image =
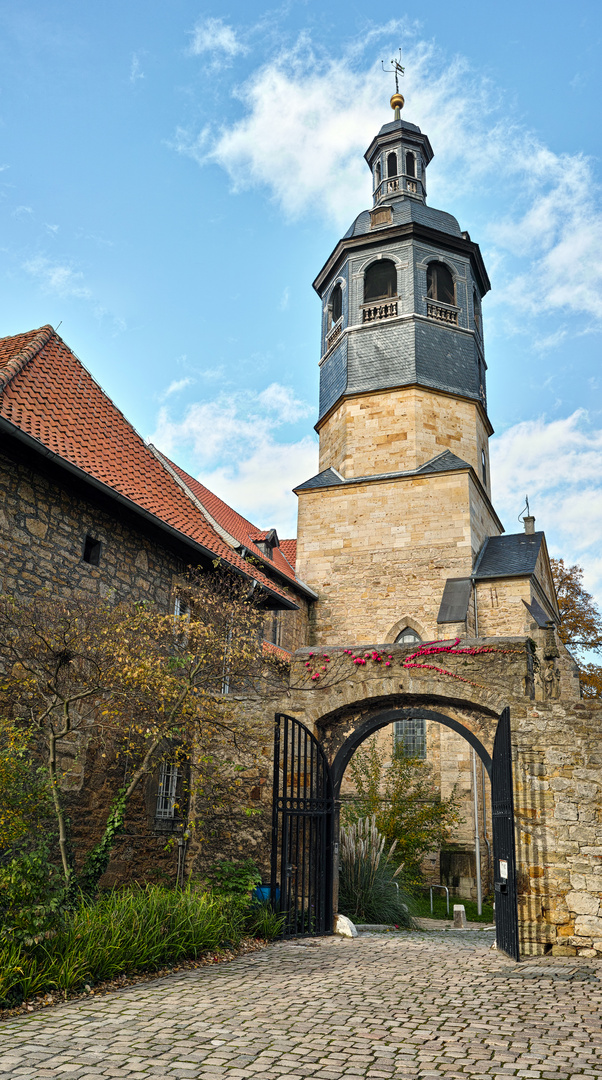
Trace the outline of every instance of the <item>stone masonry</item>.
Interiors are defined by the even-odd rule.
[[[495,651],[475,656],[443,654],[436,661],[449,675],[424,668],[403,668],[403,658],[411,651],[397,646],[385,646],[394,659],[388,671],[373,662],[357,668],[342,650],[329,648],[327,672],[311,691],[310,674],[306,666],[309,649],[296,654],[291,680],[293,688],[285,710],[303,720],[320,739],[331,761],[349,734],[370,715],[391,707],[423,706],[450,716],[476,735],[491,755],[498,717],[505,706],[510,708],[513,745],[520,939],[522,954],[602,956],[602,752],[600,748],[602,709],[568,696],[560,697],[561,674],[552,682],[541,676],[550,666],[559,670],[565,662],[562,657],[549,657],[549,642],[542,636],[533,655],[533,645],[528,638],[493,638],[468,641],[467,646],[491,646]]]

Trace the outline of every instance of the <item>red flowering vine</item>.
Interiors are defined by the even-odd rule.
[[[498,653],[502,654],[517,653],[516,649],[501,649],[495,646],[469,646],[458,648],[461,638],[457,637],[452,643],[443,643],[434,640],[422,643],[416,651],[399,659],[399,666],[406,669],[415,668],[430,670],[477,687],[483,685],[432,663],[419,662],[421,658],[439,654],[466,655],[476,656],[485,653]],[[350,649],[344,649],[342,655],[348,657],[355,666],[364,667],[371,663],[389,668],[394,665],[394,654],[387,654],[376,649],[369,649],[359,654]],[[318,682],[333,659],[327,654],[311,652],[304,666],[311,671],[311,681]],[[320,664],[321,659],[324,663]]]

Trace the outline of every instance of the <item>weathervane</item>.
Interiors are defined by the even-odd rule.
[[[396,90],[395,94],[391,97],[390,102],[391,106],[394,110],[394,120],[400,120],[401,109],[404,103],[404,99],[399,90],[399,77],[404,75],[404,68],[401,64],[401,47],[399,50],[399,61],[395,58],[390,60],[390,70],[394,73]],[[384,60],[381,61],[383,71],[387,74],[390,74],[385,65]]]

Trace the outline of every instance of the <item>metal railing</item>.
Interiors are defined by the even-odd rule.
[[[433,915],[433,889],[436,888],[445,890],[446,894],[446,902],[447,916],[449,917],[450,913],[449,894],[449,887],[442,885],[430,885],[430,907],[431,915]]]

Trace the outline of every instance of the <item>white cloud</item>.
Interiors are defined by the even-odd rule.
[[[145,76],[141,69],[141,64],[140,59],[137,53],[133,53],[131,61],[130,70],[129,81],[133,84],[145,78]]]
[[[391,46],[405,35],[403,92],[407,101],[404,115],[428,133],[437,157],[429,172],[429,203],[446,206],[471,199],[479,204],[493,248],[489,254],[498,276],[495,301],[534,316],[551,311],[581,313],[602,321],[602,214],[591,162],[579,154],[556,154],[511,115],[504,92],[462,58],[449,59],[431,44],[415,40],[398,20],[369,32],[363,42],[350,45],[339,57],[323,56],[306,33],[291,47],[256,70],[237,93],[243,105],[242,114],[216,133],[206,126],[199,134],[179,129],[172,145],[201,163],[216,162],[229,174],[234,191],[257,185],[266,189],[288,218],[319,214],[341,229],[371,202],[370,179],[362,153],[387,117],[388,89],[380,64],[384,49],[374,43],[388,36]],[[240,47],[221,20],[207,20],[194,31],[199,50],[223,39],[223,49]]]
[[[260,527],[276,527],[281,536],[293,536],[296,531],[296,499],[291,489],[316,473],[318,467],[317,440],[312,436],[289,442],[277,440],[278,429],[283,425],[307,415],[312,408],[296,398],[289,388],[273,384],[260,393],[240,393],[229,397],[223,395],[213,401],[195,403],[189,406],[180,420],[173,420],[165,407],[160,410],[156,430],[150,439],[158,448],[177,461],[185,450],[194,462],[195,475],[209,488]]]
[[[235,31],[220,18],[208,18],[197,23],[192,32],[192,38],[188,52],[193,55],[201,55],[208,52],[214,54],[220,53],[230,58],[247,51],[246,47],[240,42]]]
[[[191,377],[186,377],[179,380],[173,380],[160,396],[160,399],[163,400],[172,395],[180,392],[187,387],[191,385],[194,381]]]
[[[90,290],[82,284],[83,274],[66,265],[55,263],[43,256],[38,256],[25,262],[24,270],[38,280],[44,291],[55,294],[61,297],[74,297],[88,299],[92,296]]]
[[[587,412],[582,409],[563,419],[548,421],[544,418],[518,423],[491,441],[493,495],[496,507],[501,514],[508,532],[519,531],[521,527],[517,517],[523,506],[525,494],[529,497],[530,507],[537,520],[536,528],[545,529],[552,552],[570,562],[578,562],[584,567],[586,586],[597,595],[602,607],[602,557],[600,553],[600,542],[602,535],[602,429],[595,429],[590,425]]]

